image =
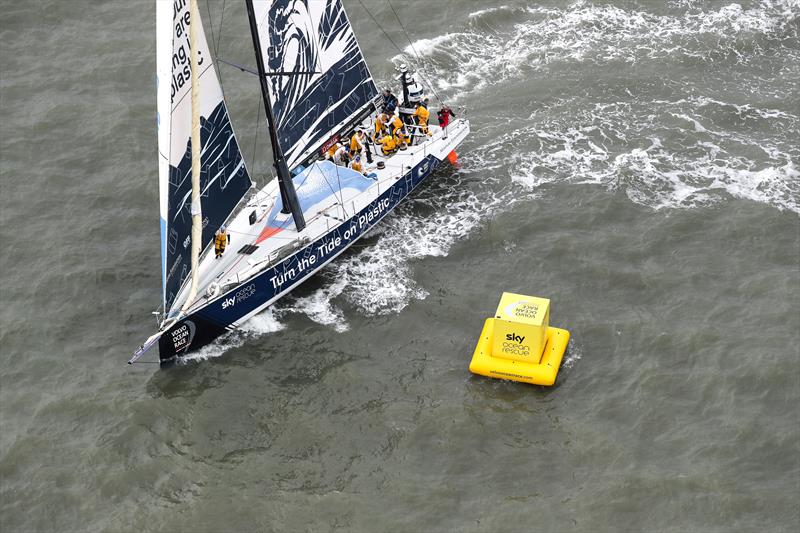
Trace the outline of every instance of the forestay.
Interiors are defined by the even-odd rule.
[[[355,118],[378,94],[377,90],[340,0],[254,0],[254,8],[266,73],[298,73],[270,75],[268,81],[271,104],[276,121],[277,136],[290,170],[327,141],[329,137]]]
[[[165,311],[169,311],[179,290],[190,273],[191,199],[191,73],[189,47],[189,0],[157,1],[157,92],[162,274],[162,297]],[[221,89],[201,23],[197,28],[200,104],[201,146],[201,200],[203,219],[202,250],[210,243],[216,230],[225,220],[251,186],[251,181],[231,125]]]

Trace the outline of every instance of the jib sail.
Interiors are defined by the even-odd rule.
[[[157,1],[157,86],[160,213],[161,225],[162,293],[164,310],[169,312],[191,269],[190,258],[192,217],[191,200],[191,73],[189,47],[189,0]],[[197,26],[198,66],[201,138],[201,200],[203,220],[202,249],[213,239],[214,233],[225,220],[251,186],[251,181],[234,134],[202,25]]]
[[[292,168],[325,143],[331,135],[352,120],[377,96],[378,92],[340,0],[254,0],[254,6],[264,63],[266,67],[271,104],[275,116],[278,140],[285,154],[287,165]]]

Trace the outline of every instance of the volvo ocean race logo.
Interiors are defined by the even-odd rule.
[[[186,350],[190,345],[195,334],[196,328],[195,324],[189,320],[185,320],[180,326],[173,330],[170,333],[174,348],[176,353]]]

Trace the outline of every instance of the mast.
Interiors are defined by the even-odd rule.
[[[189,39],[191,70],[191,144],[192,178],[191,210],[192,218],[191,251],[191,283],[190,290],[182,310],[187,311],[192,304],[197,294],[199,257],[202,244],[202,213],[200,196],[201,150],[199,106],[198,60],[197,31],[197,25],[201,23],[197,8],[197,0],[190,0],[190,12]]]
[[[267,87],[267,74],[265,69],[256,19],[252,0],[246,0],[246,4],[255,53],[259,79],[268,125],[274,161],[273,165],[277,173],[282,203],[281,213],[291,213],[298,232],[302,231],[306,225],[299,203],[289,169],[286,163],[283,151],[278,141],[274,117]]]

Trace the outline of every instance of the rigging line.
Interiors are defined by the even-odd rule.
[[[212,36],[212,42],[215,46],[214,51],[214,57],[218,56],[218,49],[216,46],[216,41],[214,31],[213,22],[213,18],[211,14],[209,1],[207,0],[206,4],[211,32]]]
[[[213,24],[213,18],[211,14],[209,0],[206,1],[207,10],[209,14],[209,22],[212,35],[212,43],[214,46],[213,60],[208,68],[210,68],[219,61],[218,47],[218,43],[215,42]],[[223,102],[226,102],[226,97],[223,80],[222,69],[215,69],[221,92],[222,92]],[[222,29],[220,25],[220,38]],[[253,181],[251,176],[251,183]]]
[[[255,159],[257,147],[257,143],[259,128],[261,99],[259,97],[258,102],[258,106],[256,116],[256,124],[254,136],[253,150],[251,162],[251,168],[255,176]]]
[[[419,61],[426,78],[428,78],[428,84],[438,101],[441,105],[443,102],[436,91],[430,77],[426,71],[425,62],[421,55],[417,52],[411,39],[397,12],[392,5],[391,0],[387,0],[388,4],[399,24],[404,33],[412,51],[417,60]]]
[[[394,41],[369,10],[364,4],[362,0],[358,0],[359,4],[361,5],[364,10],[370,17],[376,25],[386,37],[393,46],[403,55],[404,52]]]
[[[389,41],[401,55],[405,55],[406,53],[403,49],[402,50],[381,25],[361,0],[358,0],[358,2]],[[432,84],[428,80],[428,84],[433,92],[437,100],[440,104],[443,103],[441,99]],[[409,43],[414,51],[415,55],[417,55],[412,43],[411,43],[409,38]],[[395,15],[402,28],[402,24],[395,11]],[[390,3],[392,10],[394,13],[394,9]],[[406,36],[408,40],[408,35],[406,31]],[[405,33],[405,28],[402,29]],[[428,77],[426,72],[426,79]]]
[[[338,185],[339,189],[339,203],[342,205],[343,215],[346,219],[347,216],[343,200],[343,195],[341,185],[341,181],[339,175],[338,165],[333,161],[335,153],[331,160],[336,168],[337,180]],[[330,111],[331,102],[329,101],[328,105],[326,109],[326,113]],[[341,144],[342,147],[346,147],[347,141]],[[334,192],[334,197],[336,197],[336,193],[332,190],[333,194]],[[349,137],[348,140],[349,142]],[[327,183],[327,178],[326,181]]]
[[[217,40],[216,47],[217,53],[214,54],[218,55],[218,52],[222,36],[222,31],[224,20],[224,15],[226,3],[226,0],[223,0],[223,2],[221,18],[219,30],[219,34]]]
[[[326,176],[323,173],[323,178],[327,186],[328,186],[332,193],[335,199],[340,203],[342,203],[340,199],[336,197],[336,192],[335,190],[328,181]],[[318,165],[318,164],[317,160],[311,165]],[[338,177],[338,168],[337,170],[337,179]]]
[[[346,210],[343,199],[343,195],[339,173],[339,165],[334,164],[336,168],[337,181],[339,189],[339,202],[342,207],[343,213],[343,218],[347,218]],[[334,195],[335,197],[335,192]]]

